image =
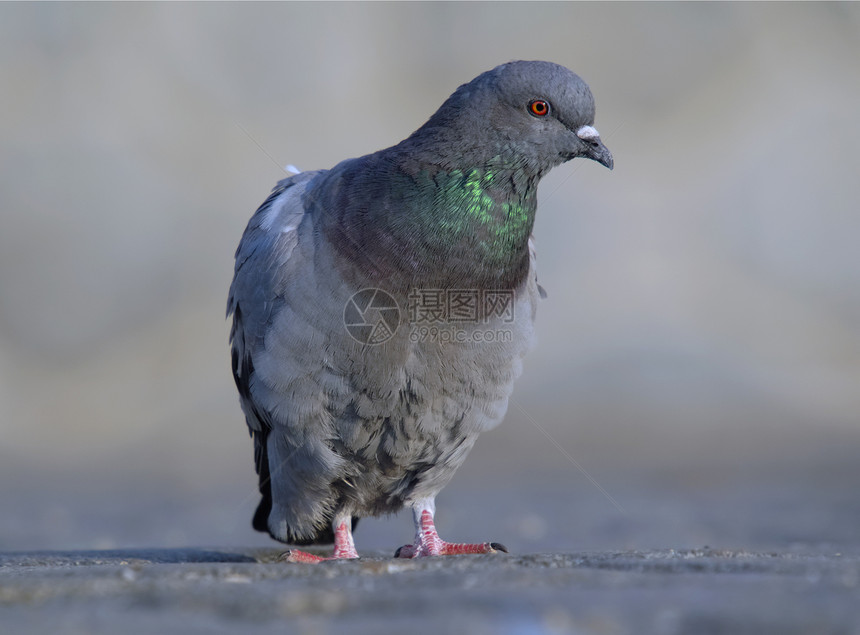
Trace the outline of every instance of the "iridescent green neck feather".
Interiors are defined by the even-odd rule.
[[[488,255],[501,256],[503,251],[520,245],[530,234],[533,222],[533,206],[529,206],[530,201],[505,196],[495,188],[496,174],[493,170],[472,170],[467,172],[456,170],[436,178],[439,185],[436,195],[433,215],[439,222],[441,227],[449,230],[456,236],[462,238],[463,234],[477,231],[485,239],[480,242],[487,250]]]
[[[327,217],[326,231],[331,241],[353,266],[359,266],[367,279],[432,288],[514,288],[524,280],[529,268],[528,242],[534,223],[538,176],[518,167],[508,167],[500,161],[490,161],[480,168],[453,167],[445,170],[433,164],[411,165],[389,160],[384,151],[341,166],[338,188],[321,201]]]
[[[428,172],[418,175],[419,190],[424,190],[433,201],[425,200],[410,212],[423,237],[423,246],[432,252],[449,254],[448,268],[454,269],[450,272],[468,284],[468,271],[477,274],[475,282],[491,279],[508,283],[519,273],[528,254],[528,240],[533,228],[536,203],[536,178],[532,181],[518,175],[516,171],[485,168],[435,173],[432,178]],[[456,270],[464,260],[469,271]]]

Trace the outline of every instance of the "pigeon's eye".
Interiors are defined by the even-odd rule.
[[[544,100],[540,99],[530,101],[528,105],[528,110],[531,115],[538,117],[543,117],[549,114],[550,110],[550,106],[548,102]]]

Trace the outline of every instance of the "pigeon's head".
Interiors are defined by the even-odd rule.
[[[544,61],[514,61],[497,67],[460,86],[424,126],[413,135],[436,141],[434,145],[451,147],[457,156],[470,163],[497,161],[519,164],[541,174],[553,167],[576,157],[591,158],[612,170],[613,158],[594,127],[595,105],[590,89],[580,77],[563,66]]]

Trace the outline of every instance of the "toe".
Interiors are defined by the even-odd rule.
[[[299,550],[290,550],[282,554],[278,559],[283,562],[316,564],[328,559],[323,557],[315,555]]]

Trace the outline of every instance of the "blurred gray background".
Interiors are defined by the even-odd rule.
[[[256,497],[252,453],[229,370],[225,308],[235,246],[252,212],[291,163],[312,170],[393,144],[415,130],[459,84],[510,59],[547,59],[568,66],[589,82],[597,101],[597,126],[617,161],[612,173],[593,163],[573,162],[556,169],[541,183],[537,236],[541,280],[550,296],[539,308],[539,346],[528,359],[504,424],[480,439],[472,456],[439,500],[439,530],[451,540],[500,540],[519,552],[541,550],[715,546],[774,547],[857,545],[860,514],[860,169],[860,4],[446,4],[4,4],[0,5],[0,550],[272,543],[249,528]],[[357,533],[358,549],[395,547],[412,538],[408,513],[392,519],[366,522]]]

